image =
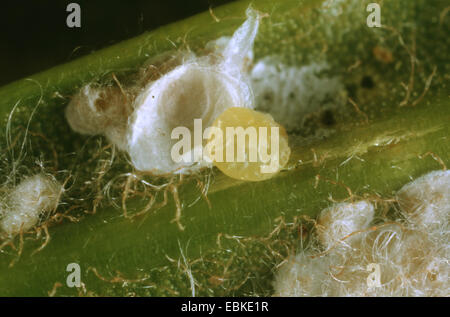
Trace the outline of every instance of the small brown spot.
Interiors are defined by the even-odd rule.
[[[216,276],[211,276],[208,280],[208,282],[212,285],[216,287],[221,285],[222,283],[223,285],[224,279],[224,278]]]
[[[430,281],[435,281],[437,278],[437,273],[434,271],[430,271],[432,272],[428,272],[427,276]]]
[[[381,62],[387,64],[393,62],[394,59],[392,54],[390,50],[386,48],[379,46],[377,46],[373,48],[373,54],[376,59]]]
[[[104,111],[108,108],[108,104],[105,99],[104,96],[100,96],[100,98],[96,99],[95,104],[95,108],[96,106],[97,111]]]

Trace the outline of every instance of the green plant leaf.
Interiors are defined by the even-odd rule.
[[[332,128],[316,125],[291,134],[292,155],[288,168],[272,179],[260,183],[233,181],[215,170],[184,180],[177,188],[182,210],[181,223],[186,228],[183,232],[173,221],[177,207],[169,190],[168,203],[131,220],[123,216],[122,204],[123,181],[113,188],[109,200],[104,190],[108,182],[133,171],[121,153],[111,159],[111,151],[100,138],[86,138],[71,131],[64,118],[64,108],[71,94],[90,81],[111,81],[112,73],[125,80],[148,59],[165,52],[185,48],[200,52],[208,41],[231,34],[244,20],[249,1],[236,2],[214,10],[218,22],[207,12],[159,29],[1,88],[0,93],[0,118],[8,128],[0,144],[2,151],[2,182],[7,185],[17,182],[21,176],[40,170],[42,165],[70,185],[58,212],[69,211],[81,219],[77,223],[66,220],[49,227],[50,241],[41,251],[33,252],[45,242],[45,235],[24,234],[23,252],[5,245],[0,254],[0,296],[47,296],[53,289],[56,295],[162,296],[170,295],[271,295],[270,283],[275,267],[292,251],[299,248],[297,221],[302,214],[313,217],[334,200],[362,197],[374,197],[388,201],[399,188],[411,179],[449,163],[450,145],[448,141],[450,112],[448,85],[449,24],[444,1],[385,0],[382,5],[382,28],[369,28],[366,23],[368,1],[260,1],[251,3],[257,10],[268,13],[261,26],[255,47],[255,60],[276,54],[287,65],[301,66],[325,61],[329,65],[328,76],[337,76],[342,82],[348,102],[336,111]],[[65,285],[69,262],[81,265],[83,287],[73,290]],[[127,213],[140,212],[148,202],[148,197],[134,197],[127,200]],[[207,199],[203,199],[198,181],[208,188]],[[317,137],[317,130],[327,130],[326,137]],[[164,184],[167,180],[149,179],[156,184]],[[96,214],[84,214],[96,205]],[[20,245],[20,237],[13,240],[17,249]],[[157,200],[161,202],[163,191],[159,191]],[[371,85],[364,84],[365,79],[370,78]]]

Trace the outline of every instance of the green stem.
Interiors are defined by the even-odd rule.
[[[75,262],[81,266],[82,277],[87,293],[80,289],[81,294],[116,295],[191,295],[191,286],[186,275],[187,268],[201,264],[201,270],[196,270],[197,295],[250,294],[269,295],[271,271],[280,259],[266,256],[267,248],[240,241],[243,247],[218,244],[218,237],[267,237],[281,216],[288,222],[301,215],[314,216],[334,200],[350,198],[367,197],[389,199],[402,185],[425,172],[442,168],[438,159],[448,166],[450,145],[448,141],[450,110],[447,88],[449,64],[445,56],[450,44],[445,31],[448,19],[438,20],[445,4],[440,2],[434,6],[425,1],[383,1],[383,24],[393,27],[402,35],[402,41],[388,29],[370,29],[365,24],[366,10],[360,1],[349,1],[341,15],[322,7],[322,1],[278,1],[261,0],[253,4],[257,9],[271,14],[263,21],[255,49],[256,58],[277,54],[288,64],[300,66],[325,60],[330,66],[330,75],[339,77],[347,88],[346,92],[358,105],[358,112],[350,102],[336,114],[336,123],[327,138],[290,136],[293,151],[289,167],[274,178],[264,182],[250,183],[231,180],[216,170],[207,195],[210,207],[205,199],[200,199],[194,204],[199,195],[195,180],[189,180],[179,187],[184,232],[173,222],[176,206],[170,194],[166,205],[131,221],[105,199],[95,215],[87,215],[77,223],[66,221],[49,228],[51,240],[41,252],[33,253],[44,241],[43,237],[36,240],[29,234],[25,235],[23,254],[17,260],[17,251],[6,246],[0,254],[0,296],[46,296],[57,282],[63,285],[57,289],[56,295],[76,295],[79,291],[66,287],[66,265]],[[127,74],[135,70],[150,57],[171,49],[173,41],[179,49],[186,43],[198,53],[207,41],[232,33],[244,19],[244,12],[250,1],[240,1],[214,11],[220,22],[207,13],[159,29],[85,57],[9,85],[0,89],[0,117],[6,123],[13,107],[17,104],[11,124],[17,128],[10,130],[20,136],[37,102],[42,100],[29,126],[30,132],[39,133],[51,141],[51,145],[35,146],[21,164],[34,171],[36,158],[42,155],[44,162],[58,163],[57,171],[69,170],[76,178],[65,202],[96,199],[81,188],[98,172],[99,160],[91,158],[99,152],[95,143],[70,131],[62,113],[69,95],[82,85],[92,80],[104,80],[112,73]],[[120,156],[113,167],[105,176],[105,182],[132,169]],[[411,33],[415,34],[418,64],[415,74],[411,74],[408,51],[404,47],[412,44]],[[377,45],[394,54],[394,64],[386,64],[374,57],[373,50]],[[401,83],[408,83],[412,75],[415,82],[408,107],[398,107],[406,93]],[[209,278],[224,275],[224,266],[228,271],[227,280],[235,281],[235,289],[227,289],[220,283],[213,284]],[[128,202],[128,212],[140,212],[148,200],[133,199]],[[0,143],[7,151],[2,151],[4,182],[10,175],[7,144]],[[358,86],[363,76],[370,76],[377,85],[370,90]],[[427,90],[427,82],[435,66],[437,70]],[[423,92],[424,96],[416,106],[410,106]],[[119,277],[138,281],[125,283]],[[110,281],[103,281],[92,269]],[[63,212],[69,208],[62,204],[59,211]],[[351,65],[360,65],[349,72]],[[221,263],[216,267],[206,263]]]

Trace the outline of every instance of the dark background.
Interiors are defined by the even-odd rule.
[[[131,0],[127,1],[109,0],[33,0],[27,1],[21,0],[7,1],[0,3],[0,37],[2,45],[0,51],[0,86],[59,64],[63,63],[104,47],[138,35],[144,32],[207,10],[211,7],[215,7],[234,0]],[[72,2],[78,3],[81,8],[81,28],[70,28],[66,26],[66,20],[68,13],[65,8]]]

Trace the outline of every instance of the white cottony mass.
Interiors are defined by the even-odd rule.
[[[254,108],[252,92],[245,68],[252,50],[259,24],[259,16],[257,12],[249,8],[247,12],[247,19],[236,31],[230,39],[214,41],[215,51],[208,55],[200,57],[190,57],[181,64],[155,81],[148,84],[142,92],[136,99],[134,105],[134,111],[130,118],[127,134],[128,150],[132,163],[137,170],[148,172],[158,175],[173,173],[189,173],[212,163],[201,160],[194,164],[182,161],[176,162],[171,158],[171,150],[176,141],[171,138],[172,132],[176,127],[185,127],[193,132],[194,119],[202,119],[203,128],[209,127],[218,115],[228,108],[233,107]],[[192,145],[197,143],[192,139]]]

